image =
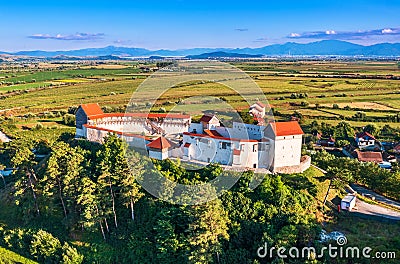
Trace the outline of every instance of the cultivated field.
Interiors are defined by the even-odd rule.
[[[372,121],[382,125],[390,122],[392,126],[400,127],[398,121],[390,121],[400,112],[400,72],[397,62],[391,61],[244,61],[231,63],[249,74],[256,82],[267,97],[277,119],[286,119],[295,113],[302,115],[305,122],[316,120],[332,123],[337,123],[344,119],[356,125],[362,125]],[[125,106],[138,86],[151,72],[142,69],[155,68],[155,63],[127,63],[99,65],[64,65],[54,68],[48,62],[44,67],[24,69],[3,69],[0,73],[2,85],[0,90],[5,96],[0,102],[0,109],[9,109],[13,114],[39,113],[44,111],[59,110],[82,103],[97,102],[103,106],[116,107]],[[223,85],[206,82],[195,82],[170,89],[160,98],[153,109],[157,110],[163,108],[167,111],[186,111],[200,114],[206,106],[218,109],[221,99],[236,109],[243,109],[247,107],[242,98]],[[178,108],[176,103],[193,96],[205,96],[205,95],[217,97],[215,102],[206,101],[202,104],[183,103]],[[146,108],[146,101],[141,99],[136,102],[138,111]],[[360,111],[364,112],[360,119],[356,115]],[[15,85],[9,85],[12,81]]]

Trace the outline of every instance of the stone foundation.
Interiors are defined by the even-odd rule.
[[[300,164],[296,166],[291,166],[275,168],[274,169],[273,171],[276,173],[287,174],[299,173],[303,173],[306,170],[311,166],[311,157],[309,156],[303,156],[302,155]]]

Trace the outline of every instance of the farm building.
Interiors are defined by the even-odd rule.
[[[347,194],[341,201],[341,206],[340,206],[342,210],[345,210],[350,211],[355,207],[356,203],[356,196],[351,194]]]
[[[382,153],[381,152],[365,151],[355,150],[355,152],[357,156],[358,161],[363,162],[368,162],[379,163],[383,161]]]
[[[217,163],[228,166],[250,168],[263,168],[278,172],[293,173],[302,172],[310,166],[310,159],[301,158],[301,149],[303,132],[297,121],[281,122],[272,122],[265,125],[256,125],[233,122],[233,127],[226,127],[222,126],[217,116],[208,114],[202,116],[199,123],[192,122],[189,115],[174,114],[136,113],[104,113],[98,104],[80,105],[76,113],[77,120],[76,127],[76,136],[86,138],[91,141],[101,143],[104,137],[109,133],[115,133],[126,141],[130,146],[147,150],[149,157],[155,159],[180,158],[187,161],[196,162]]]
[[[318,145],[325,147],[334,147],[335,145],[335,139],[332,137],[328,137],[330,138],[320,138],[317,142]]]
[[[265,111],[266,105],[260,102],[256,102],[255,104],[251,105],[249,109],[249,113],[254,117],[257,118],[264,118],[265,114]]]

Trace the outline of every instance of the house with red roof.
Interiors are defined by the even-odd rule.
[[[214,129],[219,126],[220,126],[220,122],[218,118],[215,115],[211,114],[205,114],[201,117],[200,122],[203,126],[203,130],[207,130],[206,129],[210,130]]]
[[[355,155],[356,155],[359,162],[368,162],[379,163],[383,162],[382,152],[366,151],[361,151],[357,149],[356,151],[355,149]]]
[[[266,105],[258,101],[254,104],[250,106],[249,111],[249,112],[253,117],[257,119],[259,118],[263,118],[265,115]]]
[[[355,138],[355,142],[357,143],[358,148],[363,149],[374,149],[376,140],[374,136],[367,132],[360,132],[362,133],[358,133]]]

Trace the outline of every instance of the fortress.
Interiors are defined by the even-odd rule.
[[[260,122],[256,125],[233,122],[232,128],[222,126],[216,115],[203,115],[199,123],[191,122],[191,116],[178,114],[142,113],[104,113],[98,104],[83,104],[76,110],[76,137],[83,137],[90,141],[101,143],[104,137],[109,133],[115,133],[133,147],[146,150],[149,156],[156,159],[179,158],[184,161],[203,163],[208,163],[212,162],[227,166],[256,169],[261,168],[268,169],[273,172],[292,173],[302,172],[310,166],[310,158],[301,156],[302,137],[303,132],[297,121],[281,122],[271,122],[265,125],[262,118],[265,114],[265,106],[259,102],[250,107],[250,113]]]

